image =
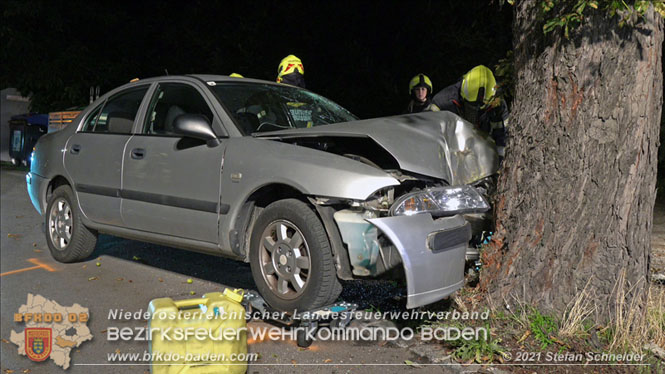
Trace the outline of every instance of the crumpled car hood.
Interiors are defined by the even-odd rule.
[[[499,160],[494,142],[485,135],[476,130],[475,126],[452,113],[446,112],[428,112],[355,121],[301,129],[294,129],[252,134],[256,137],[280,139],[314,137],[368,137],[387,150],[396,160],[402,170],[445,180],[451,185],[468,184],[494,174],[498,170]]]

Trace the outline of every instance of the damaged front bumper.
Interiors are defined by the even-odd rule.
[[[410,216],[399,216],[367,219],[390,239],[400,254],[404,268],[407,284],[407,308],[414,308],[432,303],[444,298],[463,286],[464,280],[464,267],[467,244],[471,237],[471,225],[460,215],[434,220],[430,214],[418,214]]]

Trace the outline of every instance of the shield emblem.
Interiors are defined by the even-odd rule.
[[[44,349],[43,338],[35,338],[33,341],[32,348],[33,352],[38,355],[43,353]]]
[[[44,361],[50,356],[52,345],[52,328],[26,328],[24,333],[25,335],[25,347],[26,355],[33,361]]]

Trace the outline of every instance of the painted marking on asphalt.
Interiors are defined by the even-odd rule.
[[[36,265],[36,266],[29,267],[10,271],[2,273],[0,273],[0,277],[13,274],[39,269],[41,268],[50,272],[54,272],[57,271],[57,270],[50,266],[41,262],[39,259],[35,258],[32,258],[28,259],[28,263],[29,262]]]

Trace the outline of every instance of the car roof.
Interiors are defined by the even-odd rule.
[[[269,81],[245,77],[242,78],[232,77],[221,75],[204,75],[194,74],[192,75],[188,75],[186,76],[197,78],[202,80],[206,82],[214,81],[219,82],[219,81],[230,82],[242,82],[263,83],[267,83],[277,85],[279,84],[273,81]]]
[[[117,86],[103,94],[103,95],[88,106],[90,107],[94,104],[96,105],[99,99],[105,100],[107,98],[117,93],[126,89],[144,84],[151,84],[155,82],[178,80],[184,80],[192,83],[197,82],[201,83],[216,82],[233,82],[257,84],[264,84],[277,86],[281,86],[284,84],[275,82],[249,78],[238,78],[221,75],[192,74],[190,75],[172,75],[152,77],[141,79],[137,78],[127,83]]]
[[[199,74],[193,74],[189,75],[175,75],[161,76],[139,79],[117,87],[128,87],[148,83],[164,81],[176,79],[181,79],[190,81],[217,82],[233,82],[252,83],[276,85],[280,85],[279,83],[259,79],[247,78],[238,78],[221,75]]]

